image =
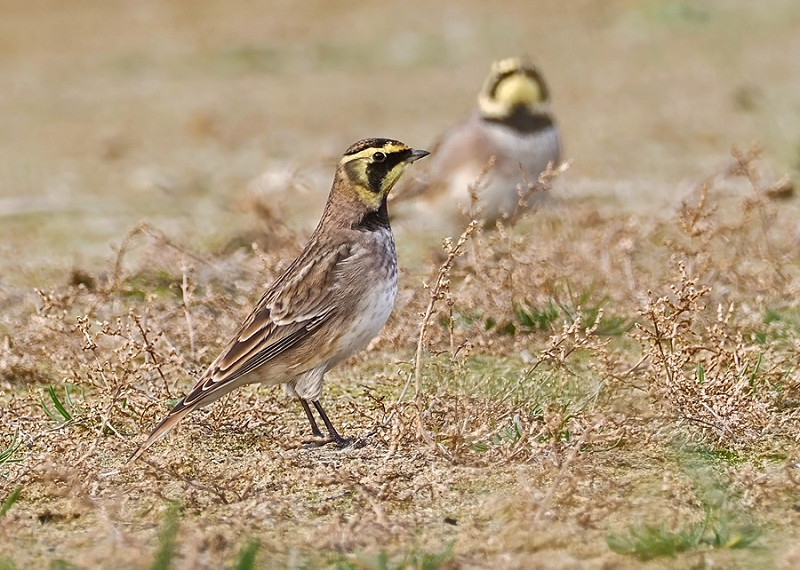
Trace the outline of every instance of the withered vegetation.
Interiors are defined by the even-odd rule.
[[[719,566],[796,563],[800,430],[800,305],[797,221],[775,196],[781,183],[762,178],[757,150],[734,151],[731,163],[701,182],[674,209],[659,216],[636,216],[596,199],[561,199],[509,226],[486,232],[473,225],[459,240],[408,262],[396,311],[385,331],[369,350],[329,374],[323,398],[344,433],[364,438],[345,450],[302,447],[306,420],[278,388],[248,387],[193,415],[135,465],[124,467],[129,453],[214,357],[263,290],[295,255],[304,237],[282,230],[264,246],[246,239],[218,254],[202,253],[149,225],[134,227],[106,268],[79,267],[46,290],[12,292],[1,301],[7,318],[0,332],[0,449],[0,539],[2,564],[68,563],[90,568],[125,559],[131,567],[326,566],[353,568],[440,567],[639,567],[646,559],[672,554],[683,568],[710,560]],[[414,238],[410,230],[397,229],[398,243]]]

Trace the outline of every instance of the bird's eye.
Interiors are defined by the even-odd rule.
[[[380,163],[384,162],[386,158],[386,154],[380,151],[376,151],[372,156],[373,161],[379,163]]]

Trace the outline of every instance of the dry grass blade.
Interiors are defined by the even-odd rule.
[[[432,448],[436,449],[446,457],[450,457],[449,453],[436,443],[425,428],[423,414],[423,393],[421,385],[421,373],[426,333],[437,302],[443,298],[443,290],[449,287],[450,274],[454,261],[462,252],[464,246],[479,223],[473,219],[459,237],[454,246],[451,238],[446,238],[442,244],[447,256],[438,269],[435,282],[430,291],[428,303],[420,321],[415,352],[413,369],[396,403],[395,408],[402,402],[413,378],[415,388],[414,399],[416,410],[416,423],[418,436],[424,439]]]
[[[570,162],[566,161],[559,164],[548,163],[545,169],[540,173],[535,181],[531,180],[525,171],[520,165],[520,172],[524,184],[518,190],[519,199],[515,211],[504,221],[507,223],[514,223],[518,221],[520,217],[528,211],[528,201],[537,194],[545,193],[551,191],[554,183],[560,176],[570,168]]]

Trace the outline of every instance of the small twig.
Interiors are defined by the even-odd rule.
[[[421,368],[425,334],[429,325],[436,303],[440,298],[442,289],[449,284],[449,276],[454,260],[460,253],[463,246],[467,241],[477,225],[478,221],[472,220],[453,247],[451,238],[445,238],[444,247],[448,255],[439,268],[435,284],[431,291],[429,302],[420,325],[414,361],[414,369],[413,373],[415,388],[414,398],[417,410],[417,427],[418,433],[429,445],[436,447],[434,440],[425,430],[422,415],[422,407]]]
[[[658,320],[654,313],[651,311],[650,315],[654,330],[654,335],[653,337],[654,343],[658,351],[663,366],[671,386],[674,382],[671,366],[664,351],[662,340],[665,340],[660,331],[658,325]]]
[[[517,206],[511,214],[504,220],[506,224],[512,223],[520,218],[528,209],[528,201],[534,194],[550,191],[555,180],[570,167],[570,162],[566,161],[556,165],[552,162],[549,162],[546,168],[540,173],[535,181],[531,181],[520,163],[520,171],[524,184],[518,186],[518,201]]]
[[[172,468],[164,468],[147,459],[139,459],[149,467],[157,472],[165,473],[189,486],[209,493],[218,497],[224,505],[228,505],[232,502],[227,498],[226,492],[232,493],[236,499],[240,501],[244,498],[244,494],[241,494],[232,489],[223,487],[215,483],[209,484],[200,482],[189,478],[182,475]]]
[[[109,387],[109,382],[104,369],[104,364],[101,360],[98,354],[96,342],[89,333],[91,327],[88,315],[76,317],[77,322],[76,326],[82,333],[86,341],[82,348],[85,351],[90,351],[94,358],[96,366],[96,370],[99,374],[104,384],[105,389]]]
[[[600,425],[591,426],[584,431],[572,447],[569,455],[562,464],[549,489],[539,504],[539,506],[533,518],[534,521],[539,520],[553,497],[557,489],[565,478],[566,471],[572,464],[577,457],[580,449],[590,433]]]
[[[113,426],[109,420],[110,415],[122,390],[122,385],[117,385],[110,403],[103,414],[101,424],[99,429],[98,438],[103,435],[106,427],[107,427],[119,438],[124,441],[128,440]]]
[[[139,235],[144,235],[156,240],[159,244],[175,250],[185,255],[197,263],[204,265],[213,265],[212,263],[195,254],[186,248],[175,243],[162,231],[152,226],[146,222],[142,222],[129,231],[123,239],[117,251],[117,255],[114,264],[114,268],[108,289],[110,291],[116,290],[119,285],[122,278],[122,265],[125,255],[130,247],[134,238]]]
[[[147,336],[147,330],[143,325],[139,316],[131,312],[130,316],[137,326],[142,336],[144,343],[144,348],[147,353],[152,359],[156,369],[159,375],[163,381],[168,398],[172,398],[171,392],[169,388],[169,383],[161,368],[161,364],[157,356],[154,348]]]
[[[494,167],[496,160],[496,156],[491,156],[479,174],[473,182],[469,184],[467,189],[470,197],[470,203],[468,213],[470,220],[482,220],[480,204],[479,203],[479,190],[481,187],[488,174]]]
[[[193,359],[197,359],[195,339],[195,335],[192,316],[190,308],[190,303],[192,291],[192,288],[189,282],[188,273],[189,267],[185,263],[182,267],[182,280],[181,284],[182,298],[182,306],[187,326],[191,350]]]
[[[436,302],[441,296],[442,290],[448,282],[450,270],[455,259],[459,254],[478,224],[478,220],[472,220],[460,236],[455,246],[452,245],[452,239],[447,237],[444,241],[444,246],[448,256],[439,268],[436,282],[430,294],[430,299],[422,320],[420,326],[414,360],[414,369],[409,374],[398,398],[392,407],[389,415],[380,427],[385,427],[390,425],[406,395],[413,379],[415,384],[415,394],[414,399],[417,413],[416,417],[418,434],[430,445],[448,459],[452,459],[449,453],[434,441],[432,437],[425,431],[422,417],[421,388],[421,373],[422,355],[424,348],[424,338],[431,319]]]

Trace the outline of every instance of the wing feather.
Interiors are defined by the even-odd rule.
[[[336,281],[337,267],[346,261],[351,252],[349,247],[344,246],[324,252],[312,250],[305,252],[286,271],[265,294],[230,343],[209,367],[204,376],[186,398],[187,405],[200,404],[219,391],[226,393],[235,380],[287,352],[314,334],[337,310],[337,286]]]

